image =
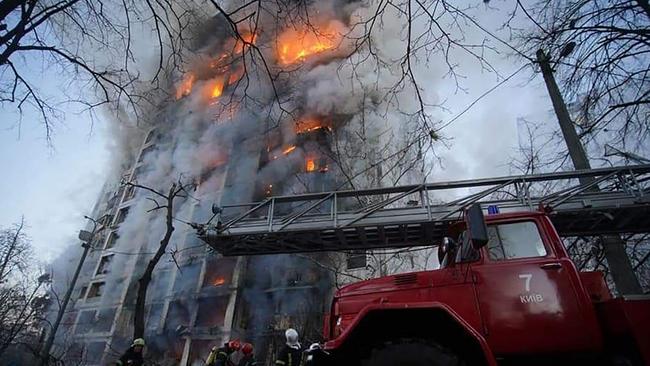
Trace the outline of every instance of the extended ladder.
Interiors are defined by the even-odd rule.
[[[448,227],[461,218],[463,209],[478,201],[484,207],[495,206],[502,212],[545,210],[561,236],[587,236],[614,233],[633,233],[650,232],[650,164],[578,171],[444,182],[399,187],[338,191],[271,197],[261,202],[223,206],[215,210],[218,215],[216,224],[200,225],[199,236],[222,255],[245,255],[386,248],[437,244],[446,235]],[[442,197],[455,197],[446,201]],[[577,182],[582,177],[583,184]]]

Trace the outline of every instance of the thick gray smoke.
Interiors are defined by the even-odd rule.
[[[175,202],[175,229],[168,251],[156,269],[149,293],[149,300],[173,287],[174,296],[191,295],[196,289],[199,268],[192,261],[192,253],[205,250],[186,222],[205,223],[211,217],[210,206],[255,201],[269,194],[275,195],[347,187],[363,187],[413,183],[420,180],[426,164],[421,145],[413,142],[421,125],[417,113],[419,106],[411,83],[399,84],[404,75],[403,66],[395,62],[404,52],[404,21],[397,12],[386,16],[381,27],[371,34],[373,51],[358,45],[364,29],[355,25],[370,18],[375,8],[361,2],[319,1],[309,6],[310,26],[266,14],[261,17],[257,28],[240,28],[240,35],[255,46],[244,45],[225,24],[225,18],[218,16],[206,20],[186,75],[176,75],[171,95],[137,123],[121,123],[115,129],[116,152],[113,184],[125,178],[165,193],[173,182],[191,183],[195,186]],[[314,319],[309,312],[321,306],[289,289],[269,292],[269,287],[300,287],[301,281],[314,287],[321,298],[327,295],[333,285],[327,277],[295,275],[295,268],[309,268],[307,260],[289,256],[276,256],[247,260],[250,275],[245,281],[244,299],[255,307],[257,313],[251,314],[247,337],[263,336],[278,314],[292,315],[293,321]],[[127,304],[134,302],[136,282],[165,232],[164,210],[150,211],[156,205],[150,192],[139,189],[124,221],[119,227],[119,240],[107,251],[115,254],[102,296],[103,306],[111,308],[125,295]],[[173,316],[178,312],[176,325],[183,325],[188,314],[199,305],[191,300],[183,300],[183,306],[168,311]],[[143,151],[140,165],[132,167],[145,136],[145,126],[153,128],[153,146]],[[433,83],[425,76],[433,74],[426,64],[416,64],[413,71],[422,83]],[[428,104],[437,104],[438,98],[430,92],[424,96]],[[305,132],[319,129],[324,137],[307,137]],[[172,279],[170,274],[177,263],[182,270]],[[176,327],[166,323],[164,333],[177,331]],[[132,275],[131,284],[123,280],[125,272]],[[127,330],[116,335],[126,339],[131,333]],[[149,319],[160,316],[151,308]]]

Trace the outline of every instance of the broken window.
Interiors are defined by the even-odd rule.
[[[100,262],[97,270],[96,275],[101,275],[106,274],[110,272],[110,264],[113,259],[114,255],[110,254],[112,255],[108,255],[101,257]]]
[[[229,300],[229,296],[221,296],[217,297],[199,298],[198,305],[198,311],[195,325],[198,327],[204,327],[211,328],[222,327],[224,324],[225,315]]]
[[[105,249],[109,249],[114,247],[116,243],[116,242],[119,238],[119,236],[117,233],[117,231],[112,231],[109,236]]]
[[[117,215],[116,221],[115,222],[115,226],[119,225],[123,222],[124,222],[129,212],[130,207],[128,206],[120,209]]]
[[[88,292],[87,299],[96,298],[101,297],[102,295],[105,284],[104,282],[96,282],[91,285],[91,286]]]
[[[206,269],[202,287],[205,288],[212,288],[226,286],[230,284],[234,267],[236,263],[236,259],[232,258],[211,258],[206,264]]]
[[[190,309],[188,305],[185,301],[181,300],[177,300],[170,303],[168,311],[166,317],[165,324],[164,328],[169,331],[173,331],[176,332],[181,331],[183,327],[188,328],[190,321]]]
[[[365,250],[358,250],[356,251],[352,251],[348,253],[346,259],[346,268],[349,270],[356,269],[365,268],[367,264],[367,259]]]

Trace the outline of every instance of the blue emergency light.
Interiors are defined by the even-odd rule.
[[[499,210],[498,206],[494,205],[489,205],[487,208],[488,214],[490,215],[499,214]]]

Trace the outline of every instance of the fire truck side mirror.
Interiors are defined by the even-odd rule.
[[[438,247],[438,257],[439,261],[442,261],[445,256],[456,249],[456,243],[452,238],[448,237],[444,237],[442,242]]]
[[[487,228],[482,210],[480,204],[475,203],[465,211],[465,219],[468,230],[469,239],[475,249],[479,249],[487,244],[489,239],[488,237]]]

